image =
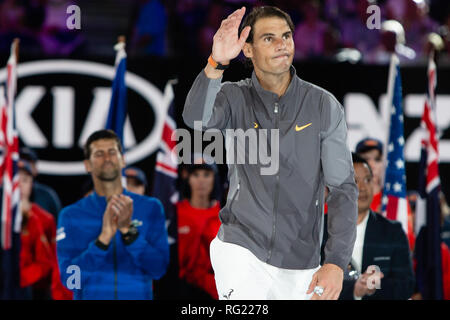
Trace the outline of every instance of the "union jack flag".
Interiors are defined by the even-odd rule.
[[[19,158],[19,146],[18,135],[16,127],[16,117],[14,107],[14,97],[16,92],[17,78],[16,72],[17,60],[16,53],[18,42],[14,41],[11,48],[11,55],[8,61],[7,66],[6,98],[2,93],[3,102],[1,103],[0,120],[0,145],[2,152],[0,171],[3,189],[1,215],[1,244],[3,250],[9,250],[12,246],[12,236],[13,232],[20,233],[21,225],[21,215],[19,206],[20,198],[18,180],[18,169],[17,165]]]
[[[18,136],[15,123],[16,119],[14,107],[14,98],[16,91],[17,78],[16,73],[18,45],[18,40],[15,40],[11,47],[11,55],[7,64],[7,68],[6,90],[0,85],[0,147],[1,151],[0,168],[0,177],[2,185],[1,221],[0,234],[1,243],[0,256],[0,299],[23,299],[23,294],[20,289],[20,271],[19,267],[20,247],[20,237],[22,218],[20,207],[19,181],[18,174],[19,147]]]
[[[413,246],[414,236],[411,222],[409,221],[410,209],[406,197],[406,179],[404,153],[404,143],[405,145],[403,124],[404,120],[402,102],[402,88],[399,61],[394,54],[391,62],[390,75],[393,87],[389,138],[387,148],[387,159],[382,202],[382,214],[389,219],[399,221],[408,237],[411,247]]]
[[[436,120],[435,89],[437,84],[436,77],[436,67],[432,53],[429,58],[428,75],[428,92],[421,121],[421,125],[424,131],[424,137],[421,143],[421,155],[419,175],[419,197],[417,201],[415,221],[415,229],[417,236],[415,255],[417,264],[416,271],[416,276],[417,286],[424,299],[443,299],[442,257],[441,256],[441,239],[440,234],[441,214],[439,197],[440,187],[440,181],[438,165],[439,160],[438,145],[438,138]]]

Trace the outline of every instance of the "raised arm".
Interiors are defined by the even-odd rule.
[[[199,74],[193,84],[188,94],[183,111],[183,118],[185,122],[189,127],[194,128],[194,121],[202,121],[202,129],[209,128],[225,129],[230,114],[228,101],[226,97],[221,91],[220,93],[222,76],[224,71],[215,69],[211,63],[207,63],[206,67]],[[245,27],[239,37],[239,26],[245,12],[245,7],[237,10],[223,20],[213,39],[212,53],[210,59],[215,63],[219,63],[223,65],[228,65],[232,59],[238,56],[244,45],[250,31],[250,26]]]

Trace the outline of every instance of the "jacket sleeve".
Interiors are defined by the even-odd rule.
[[[135,241],[130,244],[125,246],[128,252],[136,265],[153,279],[159,279],[165,274],[169,261],[169,251],[168,236],[165,224],[165,216],[163,207],[160,201],[154,198],[147,209],[153,212],[149,213],[150,219],[146,223],[150,224],[145,234],[139,234]]]
[[[331,94],[323,94],[321,106],[322,108],[322,128],[325,128],[321,133],[321,162],[325,183],[330,191],[327,199],[328,209],[327,220],[328,218],[328,240],[324,249],[325,258],[323,263],[331,263],[336,265],[345,270],[350,261],[356,236],[357,206],[357,199],[358,193],[354,178],[354,171],[350,151],[346,143],[347,137],[347,129],[344,115],[343,108]]]
[[[415,284],[415,278],[413,272],[410,252],[407,238],[400,224],[395,224],[394,227],[398,229],[390,232],[394,235],[392,239],[392,244],[395,248],[391,257],[391,272],[387,275],[386,273],[380,284],[381,288],[375,291],[375,293],[371,296],[365,297],[365,299],[376,300],[406,300],[410,298],[413,293]]]
[[[95,243],[96,238],[92,240],[87,247],[83,243],[79,241],[79,233],[75,230],[76,222],[71,220],[71,214],[76,209],[70,208],[66,208],[61,211],[58,221],[57,240],[57,258],[62,282],[65,286],[67,283],[67,279],[73,274],[70,272],[66,272],[71,265],[77,266],[80,270],[81,288],[83,288],[89,274],[94,274],[103,268],[102,267],[106,262],[106,257],[111,247],[107,250],[100,249]]]
[[[221,82],[222,78],[215,79],[211,79],[207,77],[204,70],[202,70],[195,80],[187,96],[184,107],[183,114],[183,118],[186,125],[193,129],[200,129],[205,130],[211,128],[215,128],[221,130],[226,128],[230,117],[230,106],[223,90]]]

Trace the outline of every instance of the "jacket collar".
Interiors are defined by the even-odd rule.
[[[264,89],[257,78],[255,71],[252,72],[252,82],[253,86],[261,99],[267,107],[269,105],[271,111],[273,108],[273,103],[278,102],[281,104],[285,103],[285,101],[289,101],[291,97],[295,95],[296,88],[300,79],[297,77],[295,68],[292,64],[290,67],[291,80],[289,85],[284,95],[280,97],[276,94],[270,91]]]
[[[94,190],[90,196],[92,200],[93,200],[95,204],[101,207],[106,207],[107,203],[106,198],[105,196],[101,196]],[[130,192],[124,188],[123,189],[122,194],[129,196],[130,196]]]

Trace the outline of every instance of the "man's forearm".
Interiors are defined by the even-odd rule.
[[[224,127],[228,119],[228,107],[225,101],[219,100],[216,106],[216,110],[213,112],[217,96],[221,88],[221,77],[224,71],[216,70],[211,66],[207,65],[199,74],[195,80],[187,96],[183,112],[183,119],[187,126],[194,129],[196,121],[201,121],[203,129],[207,127],[209,122],[214,115],[215,119],[210,123],[211,127],[220,128]]]

